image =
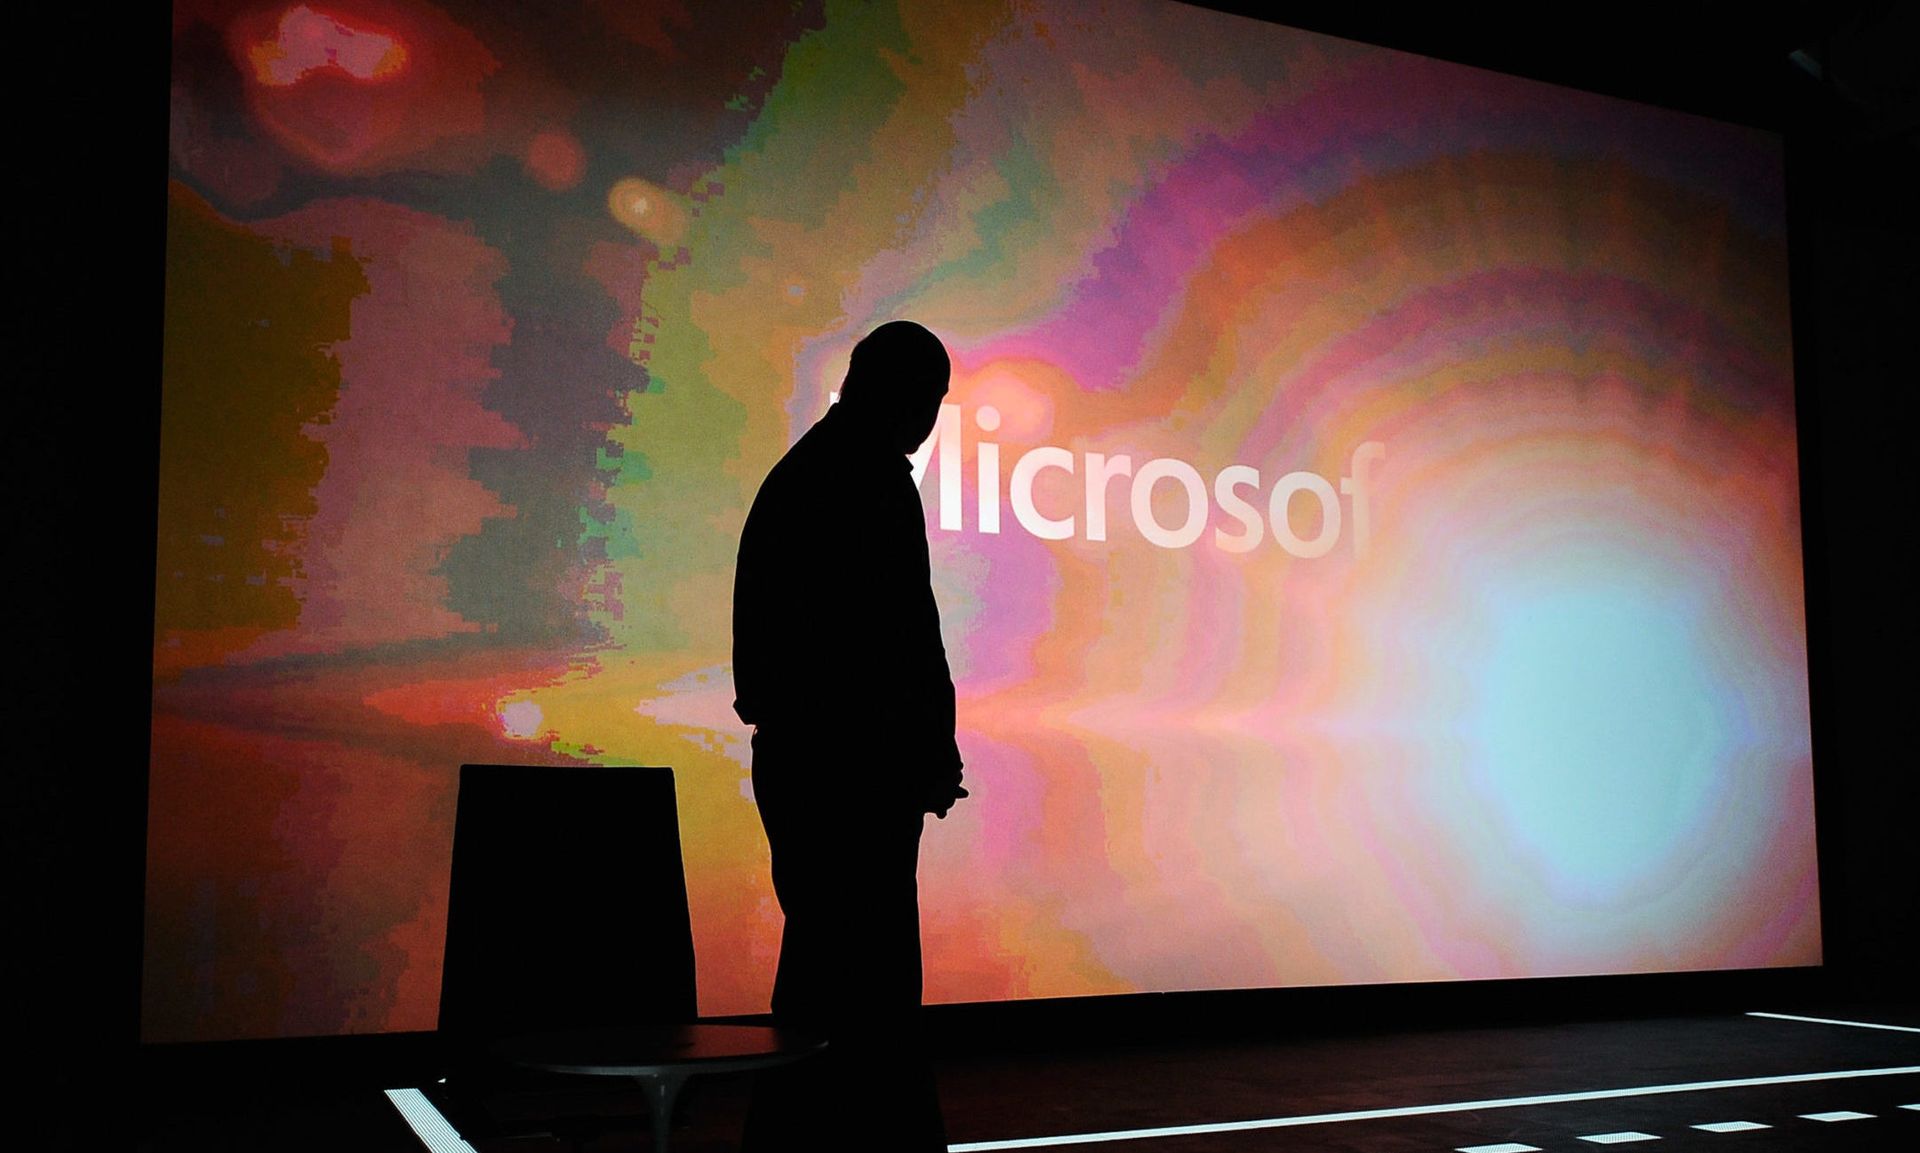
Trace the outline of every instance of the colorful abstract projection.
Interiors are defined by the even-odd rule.
[[[929,998],[952,1001],[1171,990],[1804,965],[1820,960],[1779,142],[1766,134],[1166,3],[473,6],[346,0],[289,6],[182,0],[175,12],[144,1026],[150,1040],[426,1029],[435,1025],[456,772],[463,761],[671,765],[677,771],[704,1012],[764,1009],[780,930],[728,672],[731,565],[744,512],[764,472],[828,404],[854,340],[886,318],[916,317],[946,338],[957,365],[949,409],[917,457],[974,795],[926,837],[922,873]]]

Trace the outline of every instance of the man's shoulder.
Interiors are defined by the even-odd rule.
[[[783,535],[799,528],[803,522],[817,525],[822,513],[836,504],[838,495],[846,486],[843,466],[824,438],[814,435],[821,427],[817,424],[798,439],[766,474],[753,498],[742,538],[769,533]]]
[[[846,522],[849,529],[885,531],[897,518],[897,510],[908,503],[919,504],[907,458],[869,451],[850,441],[830,417],[815,424],[794,443],[762,480],[749,513],[749,524],[777,522],[786,527],[802,520],[819,528],[829,521]]]
[[[773,466],[761,483],[758,500],[765,500],[795,490],[829,485],[843,468],[836,455],[817,433],[820,427],[816,425],[800,437]]]
[[[911,487],[911,472],[904,457],[875,451],[851,439],[846,428],[825,417],[806,431],[786,452],[762,481],[761,492],[793,487],[830,486],[847,488],[849,496],[858,496],[870,489],[897,486]]]

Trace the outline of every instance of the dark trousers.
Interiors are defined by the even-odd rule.
[[[921,963],[916,863],[923,818],[883,774],[885,748],[848,749],[846,739],[762,731],[754,735],[753,787],[770,846],[774,888],[785,918],[772,1007],[776,1024],[824,1037],[829,1045],[821,1055],[757,1078],[744,1144],[755,1153],[790,1148],[943,1151],[946,1145],[934,1080],[920,1035]]]

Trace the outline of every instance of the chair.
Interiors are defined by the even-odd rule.
[[[435,1093],[456,1126],[479,1137],[548,1132],[580,1144],[609,1126],[601,1118],[574,1116],[525,1125],[528,1100],[561,1102],[561,1112],[608,1097],[603,1083],[583,1089],[569,1079],[511,1068],[488,1055],[488,1047],[508,1037],[570,1029],[650,1026],[693,1021],[697,1015],[694,956],[672,769],[466,765],[461,768],[455,823],[439,1032],[453,1061],[448,1083]]]

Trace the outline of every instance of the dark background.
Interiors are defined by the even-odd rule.
[[[952,1044],[1032,1042],[1062,1026],[1114,1034],[1223,1030],[1261,996],[1291,1021],[1391,1004],[1396,1015],[1439,1025],[1488,1010],[1539,1017],[1710,1005],[1747,1008],[1911,1002],[1920,930],[1920,852],[1914,555],[1916,508],[1913,341],[1920,336],[1920,5],[1784,5],[1676,3],[1573,9],[1547,4],[1521,15],[1368,14],[1357,5],[1210,5],[1318,31],[1776,130],[1785,135],[1826,963],[1819,971],[1238,994],[1198,994],[942,1009],[935,1023]],[[14,748],[0,767],[6,850],[4,992],[14,1011],[13,1049],[35,1069],[8,1118],[15,1131],[93,1147],[119,1144],[93,1127],[131,1123],[141,1101],[195,1054],[141,1052],[137,1042],[160,366],[168,13],[163,9],[128,18],[69,18],[20,41],[6,80],[13,99],[10,360],[6,464],[8,660],[5,723]],[[383,1067],[413,1059],[393,1037],[255,1043],[239,1064],[274,1078],[314,1063],[377,1081]]]

